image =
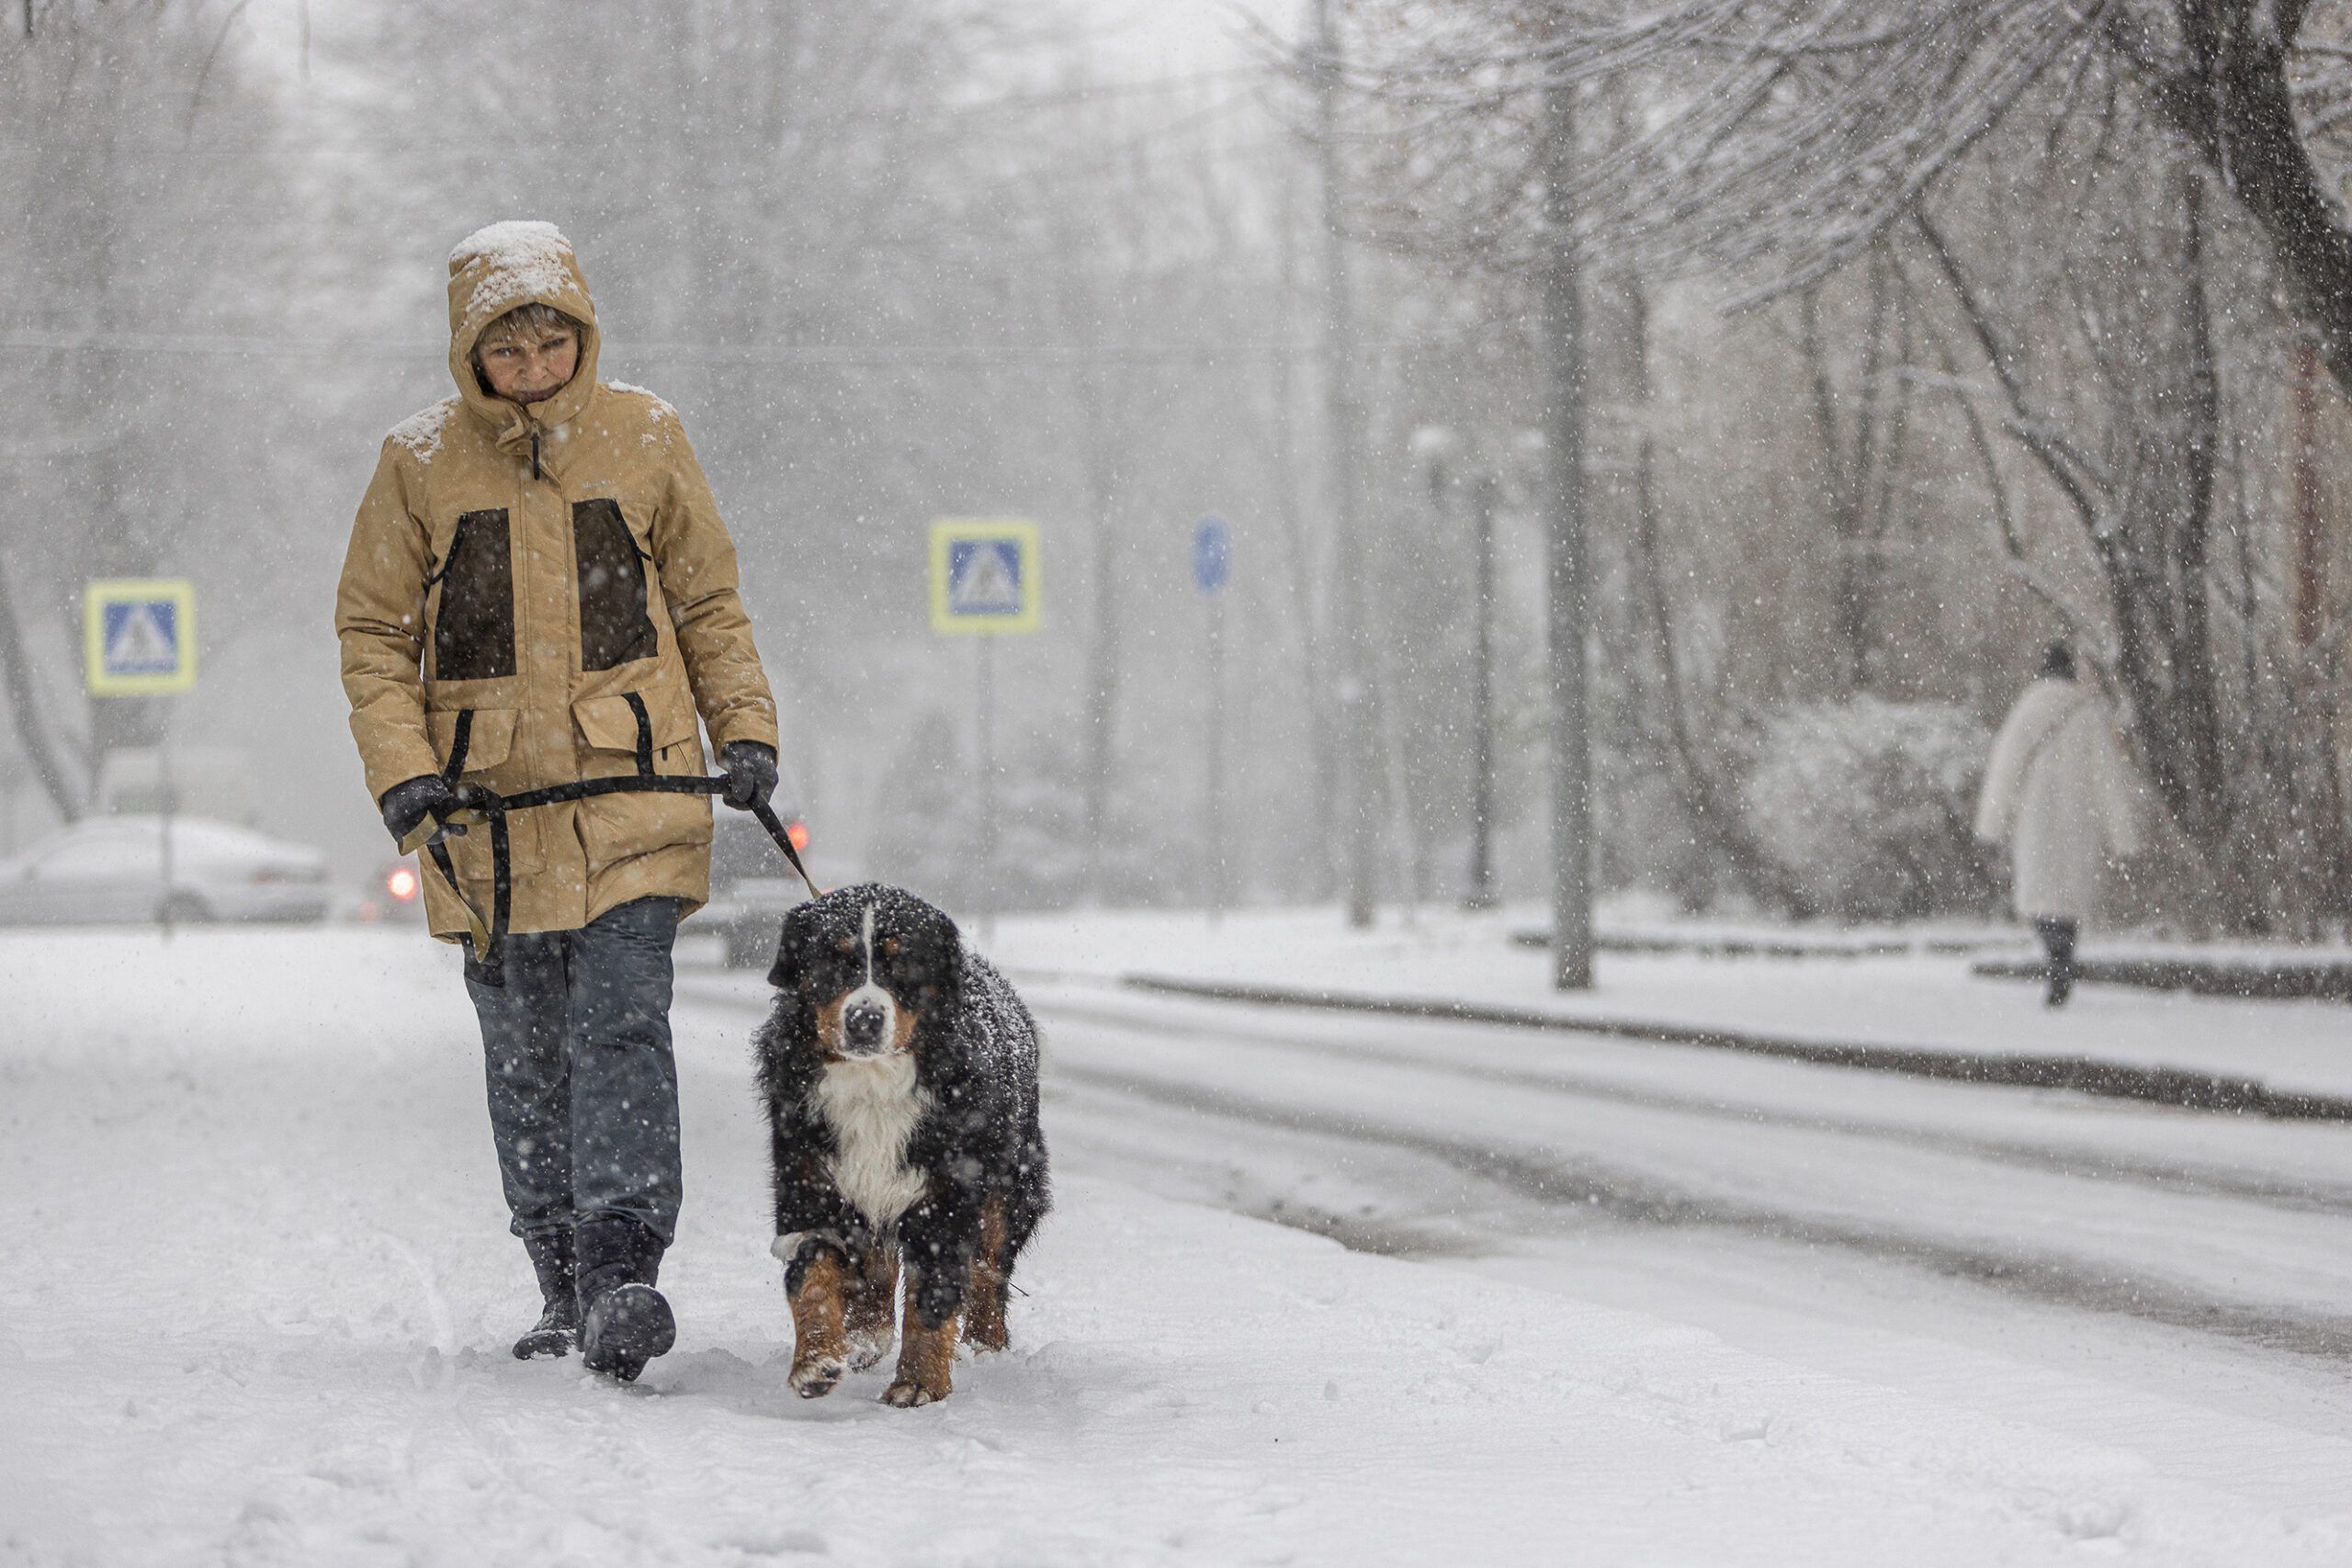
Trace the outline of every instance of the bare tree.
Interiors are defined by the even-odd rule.
[[[1651,130],[1592,174],[1588,200],[1628,223],[1623,241],[1651,262],[1678,264],[1696,242],[1724,262],[1764,264],[1758,293],[1801,288],[1833,272],[1900,224],[1939,181],[2022,108],[2052,117],[2044,135],[2135,136],[2135,157],[2163,157],[2159,138],[2179,137],[2262,232],[2281,281],[2339,383],[2352,388],[2352,231],[2324,167],[2340,164],[2352,122],[2352,59],[2340,14],[2305,0],[1689,0],[1661,8],[1598,5],[1525,8],[1421,3],[1400,7],[1420,25],[1408,45],[1366,65],[1368,89],[1407,104],[1491,114],[1558,81],[1638,76],[1655,107]],[[2155,124],[2118,125],[2113,113],[2127,86],[2154,110]]]
[[[2352,55],[2335,10],[2249,0],[1707,0],[1667,6],[1482,5],[1472,0],[1362,0],[1358,83],[1367,119],[1387,132],[1382,220],[1401,241],[1517,267],[1543,231],[1529,219],[1527,171],[1542,142],[1537,107],[1564,83],[1609,81],[1638,107],[1638,130],[1584,160],[1582,242],[1613,265],[1658,279],[1702,274],[1725,285],[1734,308],[1793,298],[1804,400],[1816,435],[1822,516],[1840,550],[1830,615],[1849,682],[1869,670],[1871,609],[1917,388],[1984,375],[1992,420],[1971,399],[1951,404],[1977,458],[2003,558],[2081,638],[2117,691],[2153,784],[2229,919],[2245,925],[2309,905],[2311,886],[2257,840],[2290,817],[2312,850],[2318,784],[2274,784],[2238,753],[2277,749],[2263,658],[2235,675],[2222,662],[2218,604],[2243,648],[2267,647],[2260,592],[2222,593],[2225,567],[2252,582],[2263,550],[2251,540],[2269,502],[2260,470],[2224,465],[2259,400],[2225,391],[2225,360],[2264,361],[2218,342],[2217,311],[2268,342],[2264,289],[2274,286],[2342,384],[2352,385],[2352,233],[2329,191],[2352,129]],[[1825,303],[1859,274],[1864,304],[1830,328]],[[1992,446],[1997,432],[2034,475],[2021,489]],[[2070,523],[2059,542],[2036,524],[2046,493]],[[2216,556],[2233,510],[2245,515],[2234,563]],[[1970,350],[1964,367],[1937,320],[1956,323]],[[2080,559],[2096,588],[2085,594],[2067,562]]]
[[[13,280],[0,367],[9,413],[0,465],[11,492],[6,552],[11,570],[0,579],[0,674],[18,743],[54,808],[69,819],[83,811],[104,751],[156,740],[165,716],[154,700],[79,698],[81,584],[95,576],[206,575],[268,482],[262,466],[245,463],[277,411],[253,414],[221,395],[213,367],[168,352],[169,331],[247,320],[287,237],[284,225],[254,221],[260,196],[283,171],[267,96],[245,64],[236,4],[130,8],[86,0],[40,0],[22,33],[0,33],[0,198],[24,220],[0,233],[0,270]],[[244,474],[243,496],[175,480],[218,466]],[[223,615],[207,641],[216,654],[232,639],[238,617]],[[232,595],[238,586],[216,571],[207,587]]]
[[[1859,352],[1849,356],[1834,351],[1825,333],[1826,283],[1804,289],[1797,300],[1799,346],[1809,392],[1808,407],[1817,443],[1823,510],[1836,550],[1836,571],[1830,595],[1830,617],[1840,685],[1848,692],[1862,691],[1873,677],[1874,622],[1884,540],[1893,519],[1897,479],[1903,470],[1912,384],[1893,371],[1906,345],[1902,335],[1907,326],[1891,279],[1892,263],[1883,248],[1874,248],[1866,266]],[[1848,357],[1854,359],[1851,387],[1840,385],[1839,366]]]
[[[1733,699],[1724,688],[1720,671],[1709,672],[1683,647],[1661,534],[1661,505],[1651,406],[1656,395],[1650,363],[1651,310],[1646,291],[1637,277],[1622,270],[1611,279],[1622,316],[1625,393],[1634,410],[1630,516],[1624,537],[1633,599],[1631,624],[1647,648],[1629,664],[1646,672],[1635,703],[1637,728],[1679,782],[1680,804],[1707,855],[1725,875],[1761,906],[1801,919],[1821,911],[1760,841],[1743,809],[1734,771],[1737,751],[1731,739]]]

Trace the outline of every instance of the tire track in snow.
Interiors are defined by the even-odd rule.
[[[1368,1044],[1340,1044],[1241,1024],[1211,1026],[1106,1007],[1032,998],[1038,1014],[1173,1038],[1201,1038],[1265,1046],[1332,1059],[1360,1061],[1737,1123],[1833,1134],[1994,1161],[2073,1179],[2132,1183],[2169,1193],[2224,1198],[2290,1212],[2352,1218],[2352,1184],[2285,1179],[2217,1166],[2162,1160],[2104,1149],[1973,1135],[1902,1121],[1799,1112],[1747,1102],[1671,1093],[1567,1069],[1494,1066]],[[2165,1114],[2167,1108],[2149,1106],[2148,1114]]]
[[[1328,1113],[1208,1088],[1062,1062],[1048,1067],[1052,1076],[1095,1090],[1253,1126],[1315,1134],[1427,1156],[1461,1173],[1565,1213],[1597,1213],[1628,1224],[1654,1227],[1724,1227],[1800,1247],[1830,1247],[1997,1288],[2041,1303],[2125,1316],[2250,1343],[2272,1350],[2339,1362],[2352,1362],[2352,1314],[2301,1313],[2277,1306],[2222,1301],[2166,1281],[2119,1278],[2108,1265],[2022,1248],[1996,1249],[1885,1227],[1828,1219],[1757,1201],[1743,1202],[1682,1191],[1649,1175],[1592,1158],[1544,1150],[1513,1151],[1363,1117]],[[1305,1225],[1346,1243],[1347,1233]]]

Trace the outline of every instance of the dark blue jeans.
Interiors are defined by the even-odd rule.
[[[495,988],[467,981],[482,1031],[491,1120],[514,1235],[524,1237],[568,1232],[582,1219],[625,1214],[650,1228],[665,1246],[673,1238],[682,1190],[676,1077],[668,1017],[673,989],[672,949],[680,916],[678,899],[663,897],[639,899],[608,911],[581,931],[510,934],[503,945],[506,985]]]

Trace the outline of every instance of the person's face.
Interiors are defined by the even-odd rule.
[[[540,331],[508,334],[482,345],[479,355],[484,376],[494,394],[523,405],[550,398],[571,379],[577,367],[578,339],[571,328],[556,327]]]

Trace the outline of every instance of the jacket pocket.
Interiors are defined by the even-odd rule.
[[[466,740],[459,769],[460,776],[494,768],[508,759],[517,719],[516,710],[486,708],[432,712],[425,716],[433,749],[446,775],[462,732]]]
[[[659,649],[658,635],[650,617],[646,562],[650,558],[639,545],[616,502],[607,498],[577,502],[572,508],[582,671],[594,671],[655,656]]]
[[[701,775],[704,762],[693,705],[676,683],[658,682],[645,691],[577,698],[572,710],[582,748],[581,773],[584,778],[638,773],[644,759],[656,774]],[[704,795],[629,791],[583,799],[578,806],[580,831],[592,875],[616,863],[667,848],[707,845],[712,833],[710,798]]]
[[[642,771],[676,774],[699,773],[703,761],[693,704],[668,682],[659,682],[646,690],[577,698],[572,709],[581,741],[594,754],[584,759],[583,773],[589,776]]]
[[[511,757],[519,715],[515,709],[483,708],[429,712],[425,716],[432,746],[446,775],[462,734],[465,742],[458,776],[493,784],[481,776],[504,764]],[[447,840],[461,886],[487,917],[493,868],[490,832],[487,822],[469,824],[466,834]],[[526,810],[508,815],[510,862],[514,872],[537,871],[543,865],[543,843],[537,820],[542,811]]]
[[[433,677],[438,682],[510,677],[516,671],[515,629],[509,515],[503,508],[460,513],[445,556],[426,581],[439,590],[432,614]]]

